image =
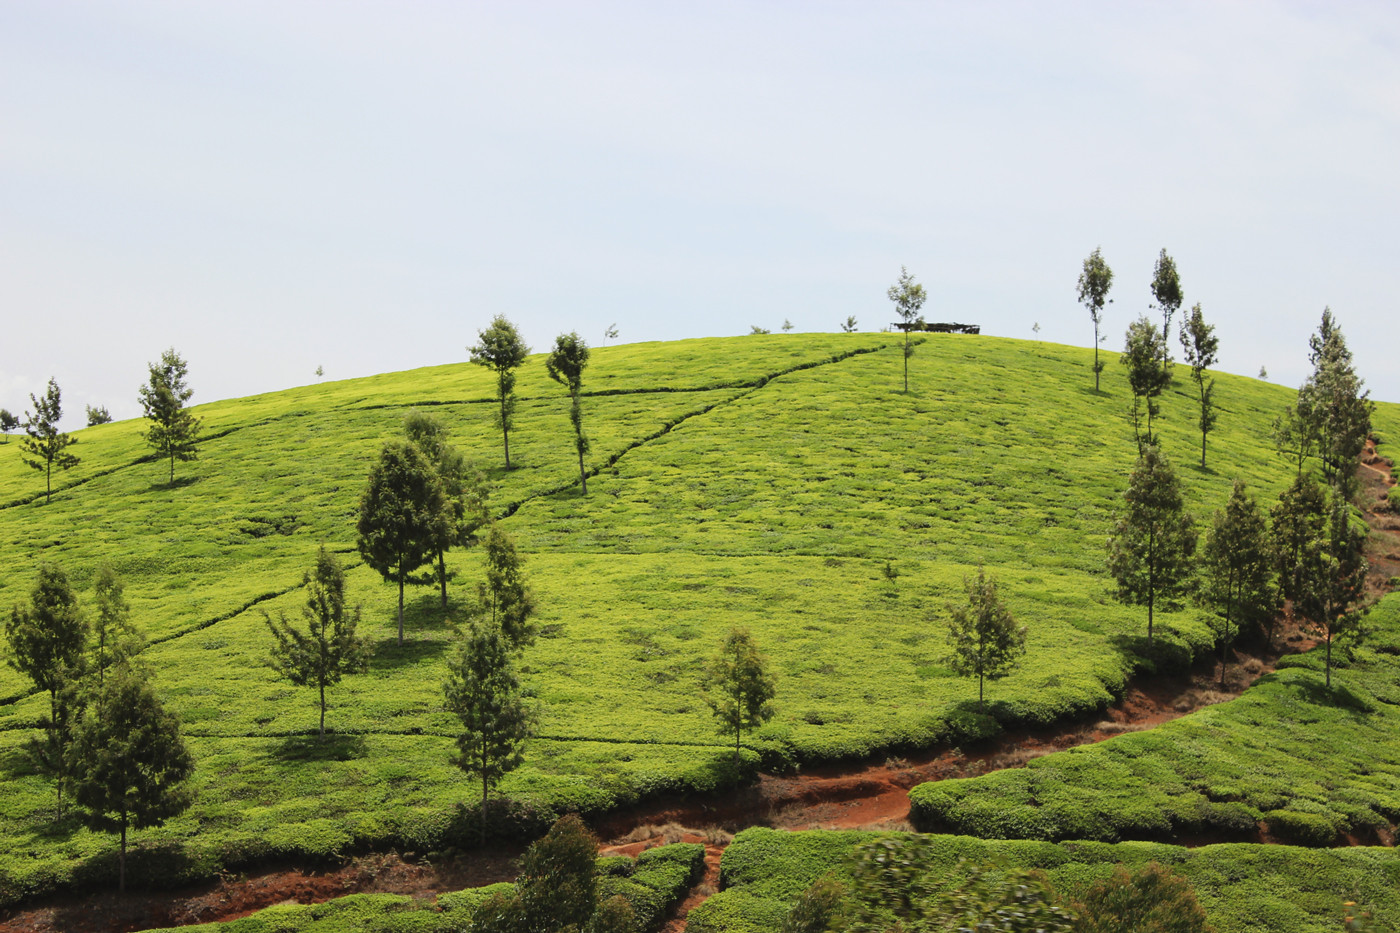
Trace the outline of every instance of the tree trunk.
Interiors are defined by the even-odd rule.
[[[736,741],[734,759],[736,766],[739,764],[740,756],[741,726],[736,725]]]
[[[445,550],[438,550],[438,574],[440,586],[441,602],[441,607],[444,614],[446,614],[448,609],[447,580],[447,573],[445,567]]]
[[[487,819],[488,807],[488,784],[484,769],[483,767],[482,788],[482,799],[480,823],[480,844],[484,849],[486,842]]]
[[[404,573],[401,566],[398,578],[399,589],[398,600],[398,645],[401,647],[404,641],[404,585],[405,587]]]
[[[1326,689],[1330,692],[1331,653],[1332,647],[1332,638],[1330,628],[1326,638],[1325,682]]]
[[[51,500],[51,468],[52,460],[46,460],[46,504]]]
[[[325,732],[324,724],[326,708],[325,689],[325,684],[323,679],[319,684],[320,694],[320,717],[319,738],[323,741]]]
[[[169,485],[173,485],[175,460],[175,454],[172,448],[170,458]]]
[[[578,452],[578,454],[581,482],[581,487],[582,495],[587,496],[586,476],[586,472],[584,464],[584,456],[581,443]]]
[[[124,894],[125,888],[125,862],[127,846],[127,821],[124,813],[123,815],[120,832],[119,877],[119,893]]]
[[[979,673],[979,714],[985,714],[984,697],[984,674]]]
[[[904,391],[907,395],[908,389],[908,369],[909,347],[909,331],[905,330],[904,357]]]
[[[510,468],[506,395],[502,389],[500,392],[501,422],[502,426],[505,464],[505,469],[510,470]]]

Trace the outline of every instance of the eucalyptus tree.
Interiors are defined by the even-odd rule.
[[[1112,302],[1107,296],[1112,284],[1113,274],[1111,269],[1101,256],[1101,248],[1097,247],[1084,261],[1083,268],[1078,280],[1078,301],[1088,309],[1094,328],[1094,341],[1095,357],[1094,361],[1095,391],[1098,392],[1100,387],[1100,376],[1103,366],[1099,359],[1099,347],[1101,340],[1099,331],[1105,305]]]
[[[1225,690],[1228,653],[1239,632],[1246,626],[1267,623],[1279,609],[1278,592],[1274,584],[1277,561],[1264,513],[1246,490],[1245,484],[1238,479],[1233,483],[1231,495],[1224,508],[1216,512],[1212,525],[1207,532],[1202,553],[1203,580],[1196,597],[1209,611],[1208,621],[1215,633],[1220,650],[1220,686]]]
[[[967,602],[952,608],[948,642],[951,652],[951,668],[961,676],[977,676],[979,689],[978,710],[984,712],[984,680],[1000,678],[1011,671],[1025,651],[1027,632],[1025,626],[1019,626],[998,596],[996,578],[987,576],[980,567],[975,581],[965,581]]]
[[[21,440],[22,459],[33,469],[44,471],[46,480],[46,502],[51,500],[51,477],[54,466],[64,471],[77,465],[81,460],[66,449],[78,443],[78,439],[58,429],[58,423],[62,416],[61,393],[56,381],[51,377],[42,398],[30,395],[33,412],[26,412],[23,428],[26,436]]]
[[[1128,605],[1146,605],[1148,612],[1148,643],[1153,642],[1155,609],[1178,609],[1191,586],[1197,536],[1191,515],[1185,511],[1179,480],[1166,457],[1154,445],[1146,445],[1130,477],[1124,503],[1108,543],[1109,550],[1108,569],[1116,580],[1118,599]]]
[[[1197,387],[1200,407],[1199,426],[1202,434],[1201,467],[1206,468],[1206,453],[1207,435],[1216,422],[1214,399],[1215,379],[1206,375],[1207,370],[1214,365],[1217,359],[1219,342],[1214,332],[1214,326],[1206,322],[1202,314],[1201,303],[1196,303],[1184,318],[1180,330],[1180,339],[1183,349],[1184,359],[1191,368],[1193,381]]]
[[[496,315],[488,328],[478,332],[478,344],[468,348],[471,361],[496,373],[498,408],[496,415],[497,426],[502,430],[505,466],[510,469],[509,433],[512,426],[516,402],[514,394],[516,379],[514,370],[524,363],[530,351],[513,324],[502,315]]]
[[[914,350],[911,340],[911,333],[916,323],[922,320],[919,313],[926,300],[926,293],[922,284],[915,283],[913,276],[902,265],[900,276],[896,283],[887,289],[887,297],[894,303],[896,312],[903,323],[904,337],[903,353],[904,367],[904,391],[908,393],[908,361]]]
[[[174,467],[176,460],[189,461],[196,459],[198,454],[197,438],[201,421],[184,406],[194,393],[186,384],[188,364],[171,348],[163,352],[159,363],[148,364],[148,382],[139,388],[139,397],[145,417],[151,422],[146,435],[148,443],[156,450],[157,455],[169,459],[169,482],[174,483]]]
[[[1155,266],[1151,289],[1154,301],[1153,305],[1162,315],[1163,323],[1162,328],[1161,363],[1167,382],[1170,382],[1171,372],[1169,345],[1172,318],[1181,305],[1183,300],[1178,272],[1174,261],[1163,247]]]
[[[1157,445],[1152,429],[1153,420],[1160,410],[1156,401],[1170,381],[1169,372],[1161,365],[1160,356],[1163,339],[1155,324],[1143,315],[1131,323],[1126,333],[1124,350],[1120,361],[1127,367],[1128,379],[1133,398],[1130,414],[1140,455],[1146,447]],[[1144,407],[1147,421],[1146,434],[1141,431],[1141,421]]]
[[[590,352],[588,345],[574,332],[557,336],[554,348],[546,360],[546,368],[550,377],[567,388],[571,401],[570,418],[574,431],[581,483],[581,494],[587,495],[585,457],[590,446],[583,429],[580,397],[583,373],[589,361]]]
[[[1318,331],[1310,337],[1310,362],[1315,369],[1299,392],[1299,411],[1311,430],[1323,467],[1324,477],[1330,485],[1338,485],[1349,496],[1356,492],[1355,473],[1371,427],[1371,416],[1374,406],[1355,371],[1352,356],[1342,333],[1328,307],[1324,311]]]

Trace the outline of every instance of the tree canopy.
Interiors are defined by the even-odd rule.
[[[1154,417],[1159,411],[1157,399],[1170,382],[1170,374],[1161,361],[1163,338],[1155,324],[1144,316],[1140,316],[1127,330],[1121,362],[1127,367],[1129,384],[1134,399],[1130,411],[1140,455],[1146,447],[1157,445],[1152,426]],[[1140,428],[1144,405],[1147,422],[1145,434]]]
[[[498,406],[496,414],[497,425],[502,429],[505,466],[510,469],[509,433],[512,426],[515,407],[514,387],[516,380],[514,370],[523,364],[530,351],[512,323],[502,315],[496,315],[489,326],[478,333],[478,344],[468,348],[471,362],[481,365],[496,373]]]
[[[1088,309],[1094,328],[1094,341],[1095,357],[1094,361],[1095,391],[1099,391],[1100,376],[1103,366],[1099,359],[1098,349],[1101,342],[1099,330],[1104,309],[1107,303],[1111,303],[1107,296],[1112,284],[1113,275],[1112,271],[1101,255],[1101,249],[1097,247],[1084,261],[1083,268],[1078,280],[1078,301]]]
[[[1231,495],[1224,508],[1216,512],[1202,550],[1203,582],[1196,596],[1210,612],[1209,619],[1220,649],[1220,685],[1225,690],[1228,652],[1238,633],[1246,626],[1267,624],[1279,607],[1274,580],[1276,562],[1265,516],[1239,479],[1233,483]]]
[[[583,429],[580,398],[583,372],[588,363],[590,354],[588,345],[574,332],[557,336],[554,349],[546,359],[546,366],[549,376],[567,387],[571,400],[570,420],[575,432],[575,443],[579,465],[582,495],[587,495],[587,476],[584,459],[590,445]]]
[[[160,457],[169,459],[169,482],[174,483],[174,467],[176,460],[184,462],[196,459],[198,454],[197,437],[201,422],[184,405],[193,396],[193,390],[186,385],[187,363],[171,348],[163,352],[159,362],[149,364],[148,382],[139,388],[139,397],[145,417],[151,421],[145,437]]]
[[[908,360],[914,350],[911,340],[911,333],[916,323],[922,320],[919,313],[927,297],[923,285],[915,282],[913,276],[902,265],[900,276],[896,283],[887,289],[887,297],[894,303],[896,312],[902,321],[904,333],[903,358],[904,362],[904,391],[908,393]]]
[[[952,607],[948,643],[951,652],[950,666],[959,675],[977,677],[979,686],[978,709],[984,711],[984,680],[1000,678],[1011,671],[1025,650],[1027,632],[1024,627],[1019,627],[998,596],[996,579],[979,568],[976,580],[965,581],[967,602]]]
[[[1355,472],[1371,428],[1371,416],[1374,406],[1355,371],[1351,351],[1329,308],[1324,310],[1318,331],[1310,337],[1309,360],[1314,369],[1299,393],[1298,408],[1300,416],[1311,434],[1328,484],[1341,486],[1349,498],[1356,490]]]
[[[56,381],[51,377],[42,398],[30,395],[33,412],[27,412],[23,426],[26,435],[21,441],[22,458],[27,465],[34,469],[44,471],[46,480],[46,502],[51,499],[51,477],[54,466],[64,471],[77,465],[81,459],[66,450],[79,442],[77,438],[57,428],[62,415],[61,393]]]
[[[447,537],[438,543],[435,553],[435,577],[439,585],[441,606],[445,614],[448,608],[447,584],[450,576],[444,559],[449,547],[469,547],[477,542],[479,530],[489,521],[488,505],[489,486],[484,475],[458,450],[449,443],[446,426],[438,419],[415,408],[405,416],[404,429],[407,439],[416,446],[435,469],[441,482],[449,511],[449,531]]]
[[[1201,430],[1201,467],[1206,468],[1206,453],[1207,435],[1216,421],[1214,398],[1215,379],[1207,376],[1206,371],[1216,363],[1219,342],[1214,333],[1214,326],[1205,321],[1200,303],[1196,303],[1183,319],[1179,337],[1183,348],[1184,359],[1191,368],[1193,381],[1197,387],[1200,409],[1199,426]]]
[[[1151,288],[1153,299],[1153,305],[1162,315],[1163,323],[1161,333],[1160,359],[1166,378],[1170,382],[1170,351],[1169,344],[1172,318],[1183,302],[1183,297],[1176,265],[1164,247],[1160,252],[1155,268]]]
[[[720,650],[710,663],[704,683],[707,703],[718,722],[721,734],[734,734],[734,761],[738,763],[742,732],[759,727],[773,716],[772,700],[775,695],[775,680],[747,629],[734,627],[727,636]]]
[[[1117,597],[1128,605],[1145,605],[1148,610],[1148,643],[1153,641],[1155,608],[1179,608],[1190,587],[1194,568],[1192,562],[1197,538],[1192,517],[1185,510],[1179,481],[1168,460],[1155,446],[1146,445],[1130,477],[1124,497],[1124,505],[1109,541],[1108,569],[1117,582]]]

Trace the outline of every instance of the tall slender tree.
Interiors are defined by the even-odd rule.
[[[518,652],[533,642],[535,630],[532,620],[536,607],[534,596],[524,577],[521,559],[509,534],[498,523],[491,523],[484,537],[485,581],[479,585],[479,603],[482,615],[490,625],[499,628],[511,649]]]
[[[984,712],[984,688],[986,678],[996,679],[1010,672],[1025,651],[1027,632],[1025,627],[1016,625],[1015,620],[999,598],[996,579],[988,577],[980,567],[975,581],[965,581],[967,603],[952,607],[948,643],[951,650],[951,667],[958,675],[978,677],[979,690],[978,710]]]
[[[124,891],[128,830],[158,826],[188,808],[192,797],[185,783],[193,771],[194,761],[182,739],[178,719],[166,710],[144,676],[126,664],[115,666],[77,726],[67,761],[74,784],[74,798],[90,828],[120,833],[119,891]]]
[[[184,462],[195,460],[198,455],[197,437],[202,421],[184,406],[194,393],[186,384],[188,364],[171,348],[163,352],[159,362],[149,364],[148,382],[139,388],[139,397],[145,416],[151,422],[146,435],[148,443],[155,449],[158,455],[169,460],[169,483],[174,483],[174,467],[176,460]]]
[[[1151,289],[1153,297],[1153,307],[1161,313],[1163,321],[1161,350],[1161,363],[1167,382],[1171,380],[1170,349],[1169,344],[1172,318],[1183,302],[1183,298],[1177,269],[1174,261],[1163,247],[1160,253],[1154,271]]]
[[[345,674],[362,672],[367,669],[370,651],[366,641],[357,635],[356,629],[360,619],[360,606],[347,611],[344,595],[344,574],[338,560],[322,544],[313,571],[303,577],[308,596],[302,611],[306,631],[301,631],[288,622],[284,612],[275,619],[264,611],[264,619],[275,640],[269,659],[270,667],[296,686],[314,686],[318,688],[320,716],[318,738],[325,739],[326,687],[337,685]]]
[[[1148,642],[1153,642],[1155,609],[1178,609],[1190,586],[1197,537],[1192,517],[1185,511],[1179,481],[1167,458],[1155,446],[1146,445],[1130,477],[1124,505],[1109,541],[1108,569],[1117,582],[1119,600],[1130,605],[1145,605],[1148,610]]]
[[[391,440],[382,449],[361,497],[358,524],[358,549],[367,564],[388,581],[398,583],[398,644],[403,645],[404,617],[404,589],[414,571],[430,561],[443,541],[449,537],[451,512],[437,472],[415,445]]]
[[[1078,280],[1078,299],[1089,311],[1094,328],[1094,356],[1095,392],[1099,392],[1100,376],[1103,366],[1099,359],[1099,347],[1101,340],[1099,331],[1105,305],[1113,300],[1107,298],[1112,283],[1113,275],[1112,271],[1101,255],[1101,250],[1098,246],[1084,261],[1083,268]]]
[[[1362,613],[1359,609],[1363,596],[1368,563],[1363,552],[1366,533],[1352,525],[1350,504],[1344,491],[1334,486],[1330,492],[1325,529],[1304,550],[1300,564],[1297,604],[1299,612],[1322,636],[1325,646],[1325,681],[1328,691],[1331,686],[1332,652],[1334,640],[1357,631]]]
[[[1371,427],[1371,416],[1374,406],[1355,371],[1352,357],[1340,328],[1328,308],[1324,310],[1319,330],[1310,338],[1310,361],[1315,369],[1299,392],[1298,410],[1313,435],[1323,467],[1324,477],[1330,485],[1340,486],[1348,497],[1356,493],[1355,473]]]
[[[105,561],[99,565],[94,586],[95,618],[90,649],[92,669],[97,673],[99,686],[104,682],[107,669],[132,657],[144,647],[144,638],[131,622],[129,607],[124,595],[124,583],[110,564]]]
[[[580,475],[582,495],[587,495],[586,481],[587,477],[584,458],[589,448],[589,443],[583,429],[580,400],[583,373],[589,361],[589,347],[575,332],[557,336],[555,347],[546,360],[546,367],[550,377],[567,388],[571,399],[570,419],[574,430]]]
[[[71,738],[71,727],[80,703],[76,688],[82,672],[88,627],[66,573],[53,565],[41,564],[28,605],[16,604],[4,629],[11,649],[9,663],[50,696],[49,716],[42,721],[44,739],[29,748],[41,770],[55,778],[58,809],[61,813],[65,779],[64,754]]]
[[[446,708],[460,718],[464,730],[457,737],[458,753],[454,760],[463,771],[481,780],[481,842],[485,843],[490,788],[523,762],[523,744],[533,734],[535,717],[525,704],[519,681],[512,667],[510,647],[498,628],[479,618],[471,626],[449,667],[449,677],[444,686]]]
[[[1308,413],[1299,406],[1306,403],[1301,398],[1296,400],[1274,419],[1272,434],[1276,448],[1280,454],[1286,455],[1296,466],[1296,475],[1301,479],[1307,460],[1316,452],[1316,438],[1308,419]]]
[[[56,381],[51,377],[42,398],[30,395],[33,412],[26,412],[23,428],[26,435],[21,441],[22,456],[26,464],[34,469],[44,471],[46,480],[46,502],[51,500],[51,474],[55,466],[62,470],[70,469],[81,461],[79,457],[67,452],[67,448],[78,443],[77,438],[58,429],[58,423],[62,416],[61,393]]]
[[[497,376],[497,394],[499,406],[496,415],[498,427],[502,430],[505,466],[510,469],[509,433],[512,426],[516,403],[514,392],[516,379],[514,371],[524,362],[530,351],[511,322],[502,315],[496,315],[489,326],[478,333],[478,344],[468,348],[471,361],[492,370]]]
[[[732,733],[735,739],[734,762],[739,763],[742,731],[759,727],[773,716],[772,700],[775,695],[775,679],[768,669],[766,658],[759,651],[747,629],[734,627],[727,636],[720,650],[710,663],[703,686],[707,703],[718,722],[721,734]]]
[[[8,443],[8,436],[20,426],[20,420],[12,413],[6,409],[0,408],[0,443]]]
[[[1214,401],[1215,378],[1207,376],[1206,371],[1216,363],[1219,342],[1214,332],[1214,326],[1206,322],[1202,314],[1201,303],[1196,303],[1183,319],[1180,331],[1180,339],[1183,349],[1184,359],[1191,368],[1193,380],[1197,387],[1200,406],[1199,424],[1202,436],[1201,457],[1201,467],[1206,468],[1207,435],[1214,425],[1216,420]]]
[[[1238,478],[1233,484],[1231,495],[1224,508],[1216,512],[1203,547],[1203,583],[1197,593],[1198,600],[1210,611],[1209,619],[1220,649],[1220,686],[1225,690],[1228,653],[1239,632],[1246,626],[1265,623],[1278,611],[1278,597],[1274,582],[1276,561],[1264,514]]]
[[[445,554],[450,547],[470,547],[477,542],[480,530],[489,520],[488,505],[489,488],[484,475],[458,450],[449,443],[446,427],[441,421],[414,408],[405,418],[405,434],[435,468],[442,483],[450,515],[448,538],[437,543],[434,573],[439,586],[441,606],[445,614],[448,608],[447,584],[450,576],[445,563]]]
[[[1129,326],[1126,334],[1125,345],[1121,360],[1128,370],[1128,381],[1134,398],[1130,411],[1140,456],[1148,446],[1156,446],[1156,438],[1152,429],[1154,417],[1160,412],[1157,399],[1169,383],[1169,375],[1160,362],[1162,334],[1148,318],[1141,316]],[[1144,407],[1147,421],[1146,433],[1141,430],[1141,423]]]
[[[904,333],[903,358],[904,372],[904,392],[908,393],[908,360],[915,350],[911,340],[912,329],[923,320],[919,312],[926,300],[926,293],[922,284],[915,283],[914,276],[908,273],[907,268],[902,266],[900,276],[896,283],[887,289],[887,297],[894,303],[896,312],[901,320]]]

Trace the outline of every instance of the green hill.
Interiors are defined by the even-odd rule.
[[[984,730],[969,710],[977,684],[954,677],[943,663],[945,607],[980,564],[999,575],[1009,607],[1032,632],[1025,666],[989,689],[998,721],[1042,722],[1105,705],[1137,666],[1144,616],[1113,601],[1103,570],[1105,535],[1135,455],[1122,368],[1111,364],[1096,395],[1088,350],[1002,338],[932,335],[911,360],[911,393],[901,393],[898,335],[753,336],[595,349],[583,411],[593,447],[588,498],[579,496],[566,397],[534,356],[522,371],[511,471],[503,471],[489,373],[465,363],[308,387],[199,407],[206,435],[199,461],[178,466],[175,489],[144,446],[140,421],[78,431],[80,466],[56,477],[53,502],[43,502],[42,477],[22,465],[17,442],[0,447],[0,606],[25,598],[41,559],[63,566],[88,600],[96,564],[108,559],[123,576],[158,689],[181,718],[198,761],[193,808],[161,829],[143,832],[136,876],[182,878],[271,857],[324,858],[371,844],[435,848],[463,837],[475,791],[449,761],[456,721],[440,707],[451,634],[428,587],[410,593],[408,645],[393,643],[396,590],[357,562],[353,518],[370,464],[413,406],[429,406],[494,483],[493,508],[524,551],[544,636],[524,656],[525,677],[541,704],[541,734],[502,786],[527,822],[570,809],[597,811],[666,790],[707,790],[734,783],[759,764],[850,757]],[[52,786],[32,774],[21,749],[46,706],[14,670],[0,670],[0,902],[112,871],[115,842],[55,817]],[[261,612],[298,612],[300,582],[321,542],[341,553],[377,653],[368,674],[350,677],[331,694],[333,739],[318,747],[313,691],[279,683],[264,662],[270,643]],[[1272,499],[1290,478],[1266,437],[1292,390],[1221,374],[1209,469],[1202,471],[1189,381],[1164,398],[1163,441],[1201,518],[1223,503],[1233,477],[1245,477],[1260,500]],[[737,773],[698,692],[699,671],[731,625],[747,625],[779,673],[778,718],[753,740]],[[1189,612],[1164,616],[1167,639],[1196,654],[1209,648],[1209,630]],[[477,554],[456,551],[453,615],[460,619],[480,572]],[[1400,406],[1378,411],[1378,430],[1400,438]]]

